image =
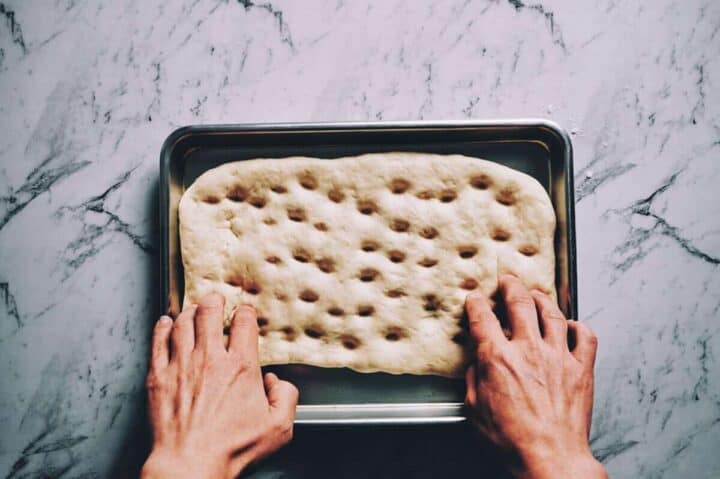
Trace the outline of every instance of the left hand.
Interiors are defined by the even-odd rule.
[[[258,359],[258,329],[255,310],[249,306],[240,306],[233,315],[228,347],[223,342],[223,322],[224,298],[218,294],[211,294],[201,299],[198,305],[186,308],[174,322],[167,315],[159,319],[154,328],[150,368],[147,380],[150,420],[153,432],[152,452],[143,467],[141,477],[146,478],[234,478],[245,468],[278,449],[291,440],[298,394],[294,386],[271,373],[262,376]]]

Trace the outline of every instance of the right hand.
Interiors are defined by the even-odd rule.
[[[470,331],[476,346],[473,361],[466,374],[467,391],[466,402],[470,409],[472,419],[481,435],[499,450],[507,454],[512,475],[524,478],[607,478],[603,467],[592,455],[588,444],[593,400],[593,370],[597,347],[597,339],[590,329],[580,322],[567,321],[553,300],[539,291],[528,291],[515,276],[505,275],[500,278],[499,285],[505,305],[511,337],[507,339],[487,299],[479,293],[470,294],[466,300]],[[568,345],[568,330],[574,340],[571,349]]]

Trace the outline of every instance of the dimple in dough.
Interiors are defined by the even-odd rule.
[[[347,367],[358,371],[462,376],[470,356],[469,342],[463,319],[464,297],[475,289],[489,298],[496,292],[498,275],[507,272],[517,274],[527,286],[541,289],[555,298],[554,233],[556,220],[551,202],[543,187],[530,176],[492,162],[463,156],[392,152],[329,160],[301,157],[247,160],[224,164],[202,174],[184,193],[179,206],[181,247],[185,281],[185,302],[194,302],[214,290],[226,296],[226,326],[233,307],[244,302],[254,305],[258,312],[260,361],[262,365],[296,363],[327,367]]]

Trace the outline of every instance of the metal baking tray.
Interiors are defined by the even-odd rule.
[[[330,159],[373,152],[407,151],[446,154],[456,153],[497,162],[528,174],[538,180],[549,191],[558,221],[555,239],[556,265],[556,284],[560,308],[569,318],[577,318],[577,293],[574,215],[574,197],[571,142],[565,131],[549,120],[523,120],[416,122],[321,123],[218,125],[183,127],[170,134],[163,145],[160,156],[160,194],[162,282],[162,309],[174,317],[180,311],[184,288],[178,229],[178,202],[185,189],[203,172],[223,163],[260,157],[277,158],[300,155]],[[412,424],[460,422],[466,418],[463,413],[464,381],[433,376],[395,375],[380,373],[365,374],[342,368],[321,368],[299,365],[265,367],[296,384],[302,393],[295,423],[323,425]]]

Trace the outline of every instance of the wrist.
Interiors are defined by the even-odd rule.
[[[150,454],[143,466],[141,472],[141,479],[162,479],[171,478],[175,479],[196,478],[210,478],[225,477],[228,468],[226,462],[216,458],[212,458],[199,454],[188,454],[177,451],[160,450],[154,449]]]
[[[521,459],[519,468],[513,472],[513,476],[528,479],[565,478],[580,477],[591,479],[607,479],[607,474],[604,467],[592,454],[589,447],[575,451],[550,448],[526,451],[520,454]]]

